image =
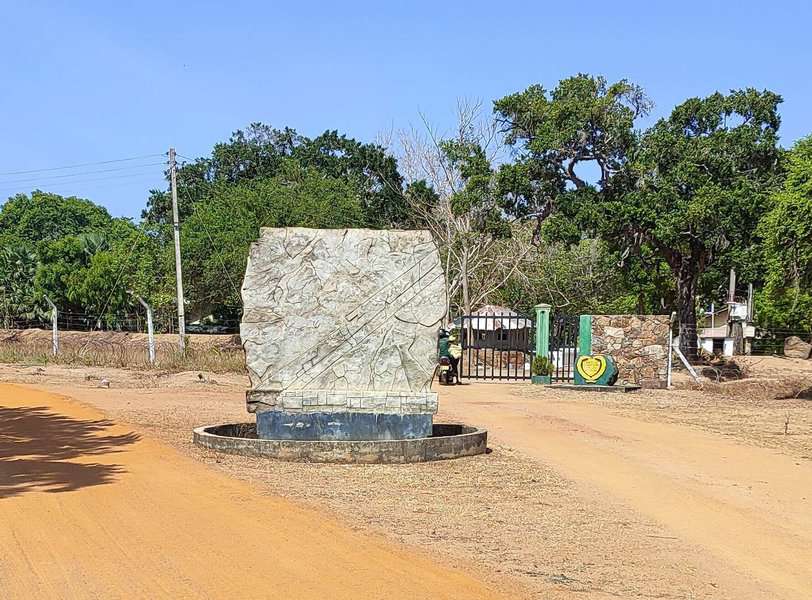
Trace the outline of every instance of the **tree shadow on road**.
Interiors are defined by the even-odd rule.
[[[0,499],[6,498],[33,491],[56,492],[73,491],[84,487],[110,483],[124,470],[118,465],[82,461],[83,457],[119,452],[125,446],[137,442],[140,436],[134,433],[115,435],[105,435],[105,431],[114,424],[108,420],[81,420],[54,413],[43,407],[31,407],[9,408],[0,406]]]

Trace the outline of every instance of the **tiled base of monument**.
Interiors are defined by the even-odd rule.
[[[284,440],[354,440],[397,440],[430,437],[432,430],[433,415],[429,413],[415,414],[360,412],[293,412],[273,410],[256,413],[257,435],[261,439]]]
[[[306,389],[275,392],[271,390],[252,390],[247,393],[248,406],[256,415],[258,437],[264,439],[293,440],[392,440],[421,438],[431,436],[433,415],[437,410],[437,393],[428,391],[416,392],[365,390]]]
[[[279,392],[263,390],[249,390],[246,395],[249,412],[259,413],[265,410],[277,410],[291,412],[307,411],[338,412],[348,411],[363,412],[408,413],[435,413],[438,408],[437,393],[428,391],[417,392],[358,390],[311,390],[286,390]]]
[[[196,445],[223,453],[298,462],[340,463],[349,464],[412,463],[449,459],[484,454],[487,450],[487,431],[460,424],[433,424],[432,436],[412,439],[394,440],[331,441],[275,440],[257,438],[257,426],[252,423],[239,423],[195,428],[193,436]]]

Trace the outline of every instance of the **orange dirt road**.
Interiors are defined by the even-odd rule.
[[[597,394],[523,388],[515,386],[481,384],[442,389],[441,405],[445,414],[488,429],[491,443],[503,443],[549,464],[565,476],[664,525],[678,539],[695,547],[694,561],[713,564],[714,572],[737,590],[733,597],[740,599],[785,598],[789,600],[812,597],[812,462],[772,450],[743,444],[722,436],[679,424],[646,421],[616,413],[599,403]]]
[[[315,511],[257,493],[249,485],[213,471],[158,442],[137,436],[130,428],[110,422],[97,411],[61,396],[14,386],[0,384],[0,597],[4,600],[42,598],[155,598],[404,599],[503,598],[466,573],[437,565],[425,556],[372,536],[364,536]]]

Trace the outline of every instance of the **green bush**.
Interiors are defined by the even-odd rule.
[[[532,374],[539,376],[547,376],[552,375],[553,369],[553,365],[549,358],[544,356],[536,356],[532,363]]]

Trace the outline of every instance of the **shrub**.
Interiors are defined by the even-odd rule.
[[[547,376],[552,375],[553,369],[553,365],[549,358],[544,356],[537,356],[533,359],[532,366],[532,374],[539,376]]]

